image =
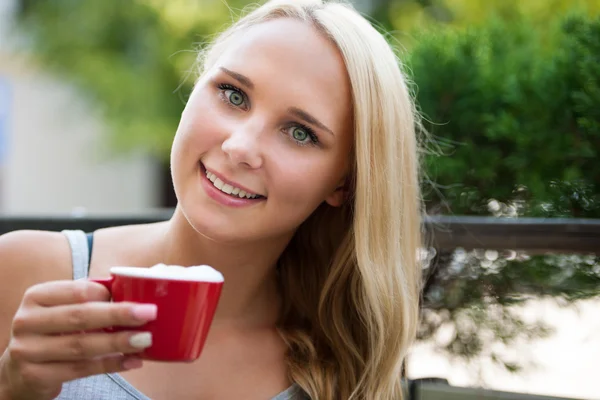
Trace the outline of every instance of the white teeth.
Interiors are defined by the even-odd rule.
[[[206,175],[208,179],[212,182],[214,186],[225,193],[236,196],[236,197],[243,198],[253,199],[258,197],[258,195],[248,193],[244,191],[229,184],[226,184],[214,174],[206,170]]]
[[[224,184],[224,182],[218,178],[216,178],[216,179],[213,183],[215,187],[217,187],[220,191],[223,188]]]
[[[220,189],[224,192],[228,194],[231,194],[233,189],[233,186],[229,185],[230,184],[226,184]]]

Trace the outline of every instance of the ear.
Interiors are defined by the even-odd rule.
[[[346,197],[347,188],[346,187],[345,182],[341,182],[331,194],[326,197],[325,202],[333,207],[339,207],[343,204]]]

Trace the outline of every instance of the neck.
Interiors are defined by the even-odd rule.
[[[258,327],[274,325],[278,319],[281,303],[276,269],[277,261],[292,237],[242,243],[224,243],[213,240],[195,231],[178,208],[170,221],[163,225],[164,229],[161,235],[164,246],[162,250],[164,263],[174,265],[190,266],[195,265],[209,265],[221,272],[225,280],[213,324],[254,326]]]

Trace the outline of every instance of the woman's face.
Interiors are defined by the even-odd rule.
[[[348,172],[352,141],[351,89],[344,64],[337,48],[311,25],[291,19],[277,19],[253,27],[235,37],[197,84],[184,110],[173,146],[171,157],[173,180],[180,207],[196,230],[216,240],[229,242],[281,238],[289,238],[300,224],[324,201],[335,207],[342,203],[344,194],[341,187]]]

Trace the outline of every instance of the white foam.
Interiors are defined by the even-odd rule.
[[[149,268],[121,266],[115,266],[110,269],[111,273],[115,275],[135,277],[176,280],[210,282],[224,282],[224,277],[220,272],[213,268],[207,265],[193,266],[188,267],[160,264]]]

